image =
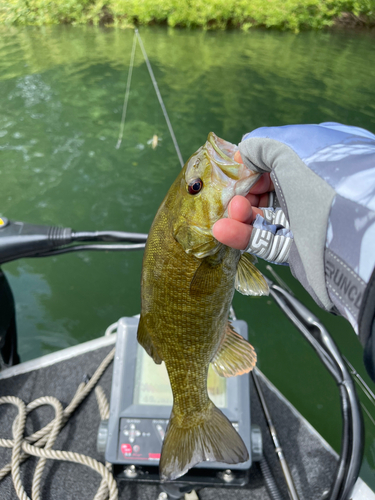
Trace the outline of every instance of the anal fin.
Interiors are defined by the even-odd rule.
[[[153,359],[156,364],[161,364],[162,360],[157,351],[152,341],[151,337],[147,328],[147,322],[142,314],[141,316],[138,327],[137,335],[137,339],[139,343],[145,350]]]
[[[249,372],[255,367],[257,358],[254,348],[240,335],[235,331],[232,325],[228,322],[224,336],[220,345],[211,363],[213,368],[218,375],[225,377],[240,375]]]

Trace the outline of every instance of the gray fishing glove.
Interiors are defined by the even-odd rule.
[[[244,163],[248,168],[261,173],[270,172],[282,213],[275,209],[271,219],[264,210],[265,217],[255,222],[255,233],[250,242],[250,252],[262,256],[254,247],[259,244],[268,260],[280,263],[289,263],[292,272],[321,307],[333,312],[338,312],[349,320],[368,352],[372,350],[373,367],[366,366],[375,380],[375,347],[371,343],[371,333],[375,328],[374,316],[375,300],[375,135],[363,129],[334,123],[324,123],[319,125],[295,125],[280,127],[260,128],[244,136],[239,148]],[[283,216],[286,220],[279,224],[276,219]],[[268,234],[273,231],[273,238]]]
[[[289,228],[289,223],[283,211],[279,208],[275,209],[270,207],[266,209],[262,209],[263,216],[257,215],[253,223],[253,228],[248,246],[245,250],[250,253],[265,260],[275,264],[287,264],[289,260],[289,254],[293,241],[293,234]]]

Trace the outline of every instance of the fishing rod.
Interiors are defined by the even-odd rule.
[[[269,430],[281,468],[283,473],[287,488],[290,500],[299,500],[299,496],[296,489],[288,464],[283,452],[271,415],[262,390],[260,385],[258,371],[256,367],[251,373],[256,390],[265,416]]]

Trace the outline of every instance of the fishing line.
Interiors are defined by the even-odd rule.
[[[348,366],[354,379],[363,392],[372,404],[373,405],[375,406],[375,395],[368,385],[366,383],[364,380],[355,369],[353,366],[345,356],[342,356],[344,360]]]
[[[361,401],[361,406],[374,426],[375,426],[375,421],[370,412],[369,411]]]
[[[282,288],[283,288],[287,291],[293,296],[294,296],[294,294],[290,287],[286,284],[284,280],[279,276],[271,265],[266,265],[266,268],[275,279]]]
[[[116,149],[119,149],[123,138],[124,128],[126,118],[127,106],[129,98],[131,81],[134,62],[135,51],[137,40],[140,46],[152,82],[160,105],[169,130],[180,164],[182,169],[184,163],[173,128],[171,123],[162,97],[155,77],[146,51],[141,37],[137,29],[135,29],[132,50],[129,70],[126,89],[124,99],[123,111],[121,120],[119,137],[116,145]]]
[[[139,44],[141,48],[152,82],[161,107],[169,130],[171,136],[174,144],[175,149],[181,165],[181,169],[184,165],[184,163],[176,138],[168,114],[161,95],[148,57],[145,49],[140,35],[137,29],[135,31],[135,36],[137,36]]]
[[[345,356],[342,356],[349,369],[351,374],[358,386],[362,391],[368,399],[373,406],[375,406],[375,396],[369,387],[363,379],[358,373],[353,366],[348,360]],[[361,402],[361,406],[363,410],[366,414],[371,422],[375,427],[375,421],[373,417],[370,412],[365,405]]]
[[[125,94],[121,121],[120,126],[119,138],[116,145],[116,149],[119,149],[122,141],[123,135],[126,116],[128,102],[130,91],[130,87],[134,62],[135,51],[137,40],[135,32],[134,34],[132,50],[129,69]]]

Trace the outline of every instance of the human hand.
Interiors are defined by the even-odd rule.
[[[358,207],[370,205],[373,198],[369,195],[373,181],[370,174],[374,156],[375,135],[361,128],[334,123],[324,123],[317,125],[292,125],[277,127],[262,127],[245,135],[239,145],[239,152],[244,164],[251,170],[263,174],[268,173],[273,183],[278,200],[285,218],[294,236],[289,251],[288,261],[292,272],[319,305],[330,311],[334,305],[356,327],[359,304],[350,305],[350,298],[341,296],[333,279],[338,261],[343,262],[343,272],[349,269],[352,277],[357,275],[360,269],[359,278],[366,284],[369,272],[361,271],[370,268],[372,264],[358,262],[365,251],[358,252],[359,242],[352,253],[348,249],[348,245],[359,241],[356,214],[360,208],[353,209],[353,203]],[[249,204],[235,197],[229,209],[229,220],[216,222],[213,232],[218,239],[237,248],[245,249],[247,240],[254,238],[254,229],[260,216],[257,212],[255,205],[264,203],[262,199],[268,188],[253,192],[261,186],[260,180],[247,197]],[[266,235],[267,229],[260,226],[259,231]],[[260,196],[256,200],[251,195]],[[267,208],[262,212],[267,215]]]
[[[277,252],[267,251],[262,255],[258,252],[263,237],[265,245],[277,247],[281,241],[275,243],[269,233],[270,226],[276,226],[275,238],[285,236],[276,234],[279,213],[285,218],[283,233],[290,227],[292,234],[287,260],[293,274],[321,307],[338,312],[349,320],[365,348],[365,363],[371,377],[375,380],[375,342],[372,338],[374,327],[375,254],[373,250],[375,237],[375,178],[374,174],[375,156],[375,135],[361,128],[335,123],[323,123],[310,125],[291,125],[279,127],[263,127],[246,134],[239,145],[239,153],[246,167],[263,175],[247,196],[233,198],[228,210],[229,219],[217,221],[213,228],[214,237],[223,243],[241,250],[245,249],[270,261]],[[274,186],[278,201],[282,210],[273,211],[263,207],[272,204],[265,198],[272,188],[271,181]],[[258,232],[259,240],[255,241],[258,250],[254,252],[254,236]],[[259,212],[263,213],[263,223],[258,225],[261,216]]]
[[[326,172],[335,172],[334,163],[347,154],[353,154],[358,158],[355,147],[352,153],[351,145],[346,146],[346,141],[354,141],[360,145],[368,140],[367,131],[339,124],[329,123],[318,125],[293,125],[281,127],[263,127],[246,134],[239,145],[239,150],[243,163],[251,170],[264,175],[268,174],[274,185],[277,198],[282,210],[277,211],[278,218],[281,214],[285,222],[282,232],[290,227],[293,232],[288,242],[287,255],[282,249],[282,263],[288,262],[294,275],[310,293],[319,305],[329,310],[334,306],[329,294],[325,278],[324,259],[328,219],[335,193],[335,189],[327,181]],[[219,240],[242,249],[247,248],[246,243],[250,245],[249,252],[271,261],[278,252],[277,247],[284,243],[273,239],[279,229],[276,224],[276,213],[271,210],[263,209],[264,218],[255,210],[254,206],[264,202],[261,196],[267,193],[267,177],[263,177],[266,189],[261,189],[258,193],[250,192],[247,197],[251,207],[242,200],[233,199],[229,211],[229,220],[216,222],[213,233]],[[260,183],[253,189],[262,187]]]
[[[273,189],[273,183],[268,173],[264,173],[246,196],[235,196],[231,201],[228,207],[228,217],[217,221],[213,227],[213,234],[216,239],[227,246],[241,250],[245,250],[272,263],[281,264],[288,263],[289,252],[293,239],[293,235],[289,228],[289,224],[282,209],[262,208],[269,205],[274,196]],[[242,163],[240,153],[236,152],[235,160]]]

